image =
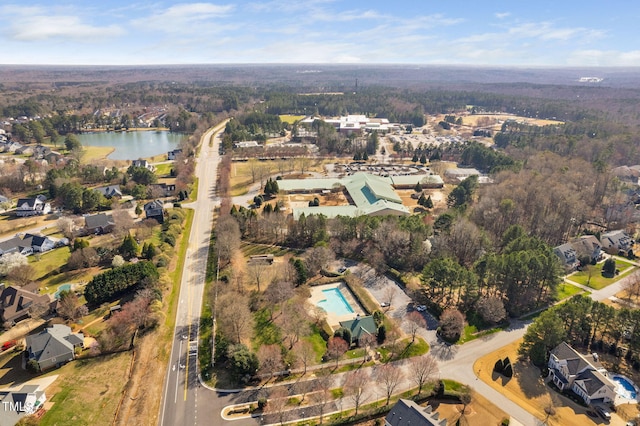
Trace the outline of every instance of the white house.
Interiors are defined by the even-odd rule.
[[[37,215],[42,215],[47,214],[51,211],[51,207],[49,203],[46,203],[46,197],[40,195],[34,198],[25,198],[19,199],[17,203],[16,214],[17,216],[22,217]]]
[[[597,354],[581,355],[564,341],[551,351],[548,364],[549,372],[549,377],[560,390],[570,389],[582,398],[587,405],[592,405],[600,403],[612,403],[615,399],[617,385],[608,377],[608,373],[599,362]]]

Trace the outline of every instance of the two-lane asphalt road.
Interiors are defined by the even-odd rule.
[[[218,202],[215,190],[218,164],[220,160],[217,142],[210,145],[209,141],[217,141],[218,134],[223,130],[225,123],[207,131],[203,136],[195,174],[199,180],[197,201],[183,207],[194,208],[194,215],[182,277],[179,294],[175,326],[169,365],[166,374],[160,413],[160,425],[193,425],[198,423],[198,393],[199,389],[197,357],[198,331],[205,283],[206,265],[211,235],[214,210]]]

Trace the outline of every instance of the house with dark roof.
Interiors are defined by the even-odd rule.
[[[3,254],[18,253],[27,256],[33,253],[33,249],[31,246],[31,241],[24,242],[18,235],[7,240],[0,242],[0,256],[5,255]]]
[[[622,230],[614,230],[601,234],[600,241],[602,245],[602,249],[612,254],[616,254],[620,251],[627,252],[631,249],[634,244],[634,240],[629,236]]]
[[[22,198],[18,200],[17,205],[16,211],[16,215],[20,217],[25,217],[29,216],[38,215],[48,214],[51,210],[50,204],[46,202],[46,197],[39,195],[37,197],[31,198]]]
[[[355,319],[351,320],[343,321],[339,321],[340,327],[344,328],[350,331],[351,335],[351,344],[357,343],[362,336],[367,335],[371,335],[375,337],[377,333],[377,326],[374,319],[372,315],[364,316],[357,315]]]
[[[566,243],[559,246],[554,247],[553,251],[560,260],[566,271],[572,271],[576,269],[579,265],[579,263],[576,250],[574,248],[571,243]]]
[[[71,328],[62,324],[55,324],[40,333],[26,337],[26,353],[29,361],[35,361],[40,371],[44,371],[52,368],[56,368],[75,359],[75,348],[83,348],[84,335],[81,333],[72,333]]]
[[[164,219],[164,206],[162,200],[156,200],[149,202],[144,205],[145,217],[148,219],[156,219],[159,223],[163,223]]]
[[[600,403],[609,403],[615,401],[616,391],[616,385],[608,376],[606,369],[600,364],[597,354],[582,355],[564,341],[551,351],[548,364],[549,372],[549,377],[560,390],[570,389],[582,398],[587,405],[592,405]]]
[[[38,305],[49,308],[52,301],[50,295],[41,295],[37,293],[38,286],[36,282],[20,287],[10,286],[0,289],[0,319],[4,323],[14,324],[22,320],[30,317],[32,307]]]
[[[23,417],[34,413],[43,406],[47,399],[44,391],[36,384],[23,384],[7,389],[0,390],[0,426],[13,426]]]
[[[160,183],[156,183],[158,184],[153,184],[149,185],[149,187],[152,191],[156,191],[166,197],[172,196],[175,192],[176,188],[176,184]]]
[[[51,250],[55,247],[55,243],[53,240],[46,236],[31,234],[28,233],[23,236],[22,243],[25,246],[29,245],[32,248],[33,252],[45,252]]]
[[[99,187],[93,189],[101,193],[105,198],[110,199],[113,197],[122,197],[123,195],[119,185],[108,185],[110,186]]]
[[[439,418],[439,413],[435,412],[430,405],[422,407],[414,401],[406,399],[400,399],[391,409],[385,418],[385,426],[446,426],[447,422],[446,418],[442,419]]]
[[[88,234],[103,234],[112,232],[115,226],[115,223],[113,219],[112,215],[107,214],[103,213],[93,215],[85,217],[85,232]]]
[[[169,161],[176,160],[177,157],[182,153],[182,149],[174,149],[176,150],[169,151],[167,155],[167,158]]]

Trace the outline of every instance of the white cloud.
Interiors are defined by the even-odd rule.
[[[5,33],[7,38],[19,41],[37,41],[53,39],[70,39],[78,41],[94,42],[98,39],[106,39],[124,34],[124,29],[120,26],[115,24],[99,26],[83,21],[82,17],[69,14],[56,14],[41,7],[24,7],[9,5],[1,8],[0,12],[9,24]]]
[[[498,12],[494,14],[495,17],[499,19],[503,19],[508,17],[512,14],[509,12]]]
[[[208,3],[187,3],[176,5],[155,13],[148,17],[137,19],[132,21],[133,25],[150,29],[150,30],[168,32],[188,31],[205,31],[209,29],[205,26],[207,21],[226,16],[234,10],[235,5],[219,5]],[[200,27],[193,27],[197,25]]]

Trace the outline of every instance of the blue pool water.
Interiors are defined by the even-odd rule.
[[[64,284],[59,286],[54,296],[55,299],[59,299],[61,291],[67,291],[71,290],[71,284]]]
[[[626,399],[635,400],[637,396],[637,391],[636,393],[635,386],[629,380],[621,376],[615,376],[611,379],[615,382],[619,384],[616,391],[617,394]]]
[[[323,309],[327,312],[333,313],[337,315],[343,315],[347,314],[354,313],[352,308],[338,288],[332,288],[330,289],[322,290],[322,291],[326,299],[322,300],[317,303],[317,306]]]

